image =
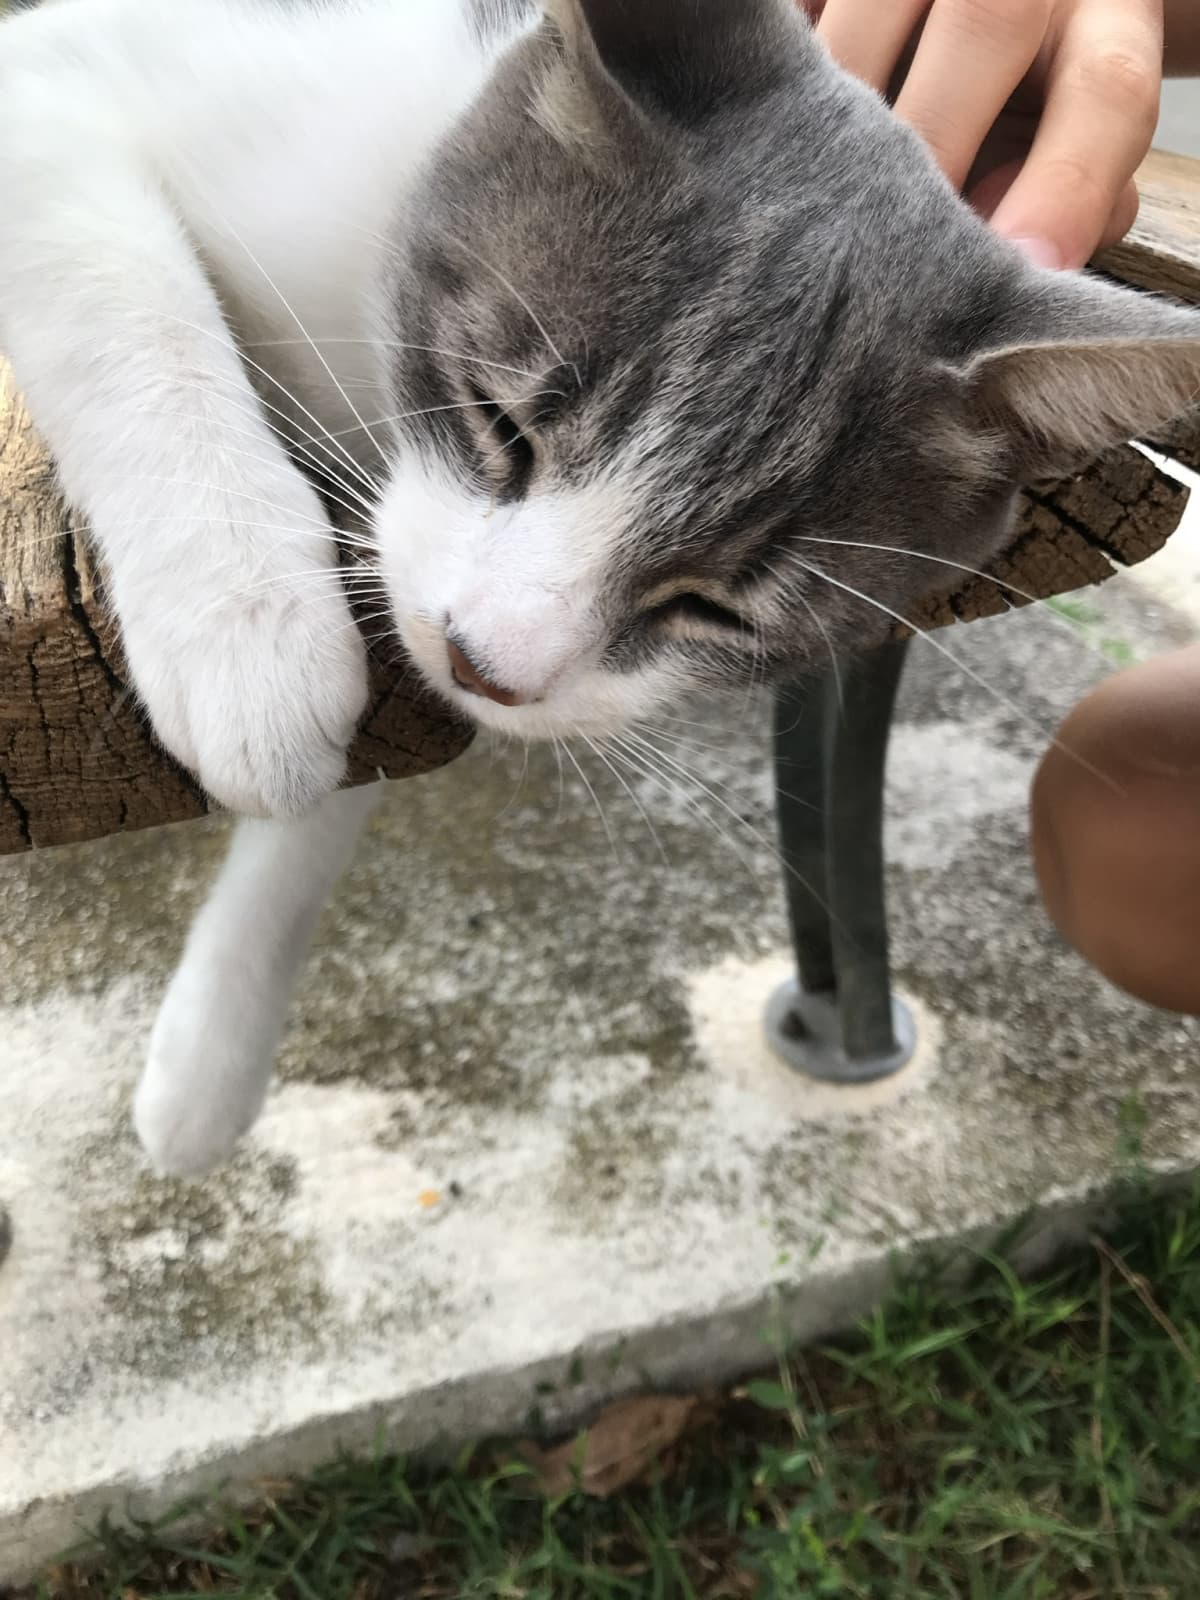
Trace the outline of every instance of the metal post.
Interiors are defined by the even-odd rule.
[[[774,757],[779,831],[790,925],[802,985],[808,993],[831,993],[835,987],[833,944],[828,911],[829,893],[826,856],[826,721],[824,693],[802,683],[781,687],[776,696],[774,718]]]
[[[799,977],[778,991],[768,1007],[767,1028],[773,1045],[789,1064],[813,1077],[846,1084],[890,1076],[910,1059],[916,1039],[909,1011],[891,994],[882,841],[885,760],[894,702],[907,647],[898,642],[845,665],[838,680],[831,676],[780,691],[776,708],[775,753],[780,829],[789,908]]]

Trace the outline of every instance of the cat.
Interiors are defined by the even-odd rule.
[[[1188,408],[1200,387],[1200,316],[1088,276],[1038,270],[975,217],[880,98],[836,68],[791,0],[362,0],[61,0],[0,24],[0,340],[104,563],[134,686],[161,742],[243,821],[161,1007],[135,1103],[135,1126],[158,1169],[193,1175],[226,1158],[261,1109],[293,979],[320,909],[377,799],[375,790],[337,792],[366,693],[363,649],[339,571],[337,521],[412,663],[448,701],[486,727],[524,738],[602,736],[646,716],[690,686],[794,675],[832,651],[869,646],[932,580],[923,555],[977,566],[1005,540],[1018,484],[1072,473],[1107,446],[1153,430]]]

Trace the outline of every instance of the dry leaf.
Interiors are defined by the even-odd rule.
[[[761,1585],[759,1577],[739,1568],[713,1591],[713,1600],[744,1600],[757,1594]]]
[[[617,1402],[600,1414],[590,1427],[566,1443],[547,1451],[527,1440],[518,1445],[519,1456],[533,1469],[539,1491],[550,1499],[577,1488],[594,1497],[605,1498],[643,1478],[665,1452],[683,1436],[700,1404],[698,1397],[639,1396]]]

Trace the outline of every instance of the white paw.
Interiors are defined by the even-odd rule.
[[[257,1108],[246,1114],[242,1108],[225,1103],[196,1099],[172,1092],[168,1081],[180,1064],[151,1057],[137,1091],[133,1109],[134,1128],[154,1169],[163,1176],[198,1177],[225,1163],[253,1121]]]
[[[202,1005],[169,991],[153,1031],[147,1063],[135,1094],[132,1117],[137,1135],[156,1171],[168,1175],[194,1178],[224,1163],[257,1118],[267,1093],[275,1039],[252,1024],[239,1028],[242,1008],[233,1002],[223,1014],[213,1005]]]
[[[365,649],[350,612],[332,554],[332,532],[316,525],[321,509],[308,487],[297,479],[295,512],[265,511],[258,514],[290,523],[267,549],[241,549],[235,526],[205,540],[203,550],[122,588],[116,598],[132,677],[159,739],[219,803],[242,816],[288,816],[304,812],[339,787],[345,773],[348,748],[368,700]]]

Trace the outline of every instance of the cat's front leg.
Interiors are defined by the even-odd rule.
[[[203,468],[220,486],[185,495],[186,514],[162,508],[152,515],[145,547],[110,563],[112,591],[131,677],[160,741],[197,776],[210,795],[241,816],[298,816],[337,788],[345,774],[347,751],[366,699],[365,654],[346,601],[334,553],[334,540],[315,494],[291,467],[247,474],[197,453],[187,471]],[[93,531],[109,556],[124,530],[101,517],[93,519]]]
[[[219,801],[244,814],[298,814],[337,787],[344,773],[347,748],[367,698],[365,656],[338,576],[335,543],[321,504],[268,426],[183,221],[134,131],[121,127],[122,109],[94,73],[63,67],[84,54],[90,18],[87,8],[52,10],[4,25],[0,65],[0,339],[56,460],[67,498],[83,513],[106,566],[134,684],[161,739]]]
[[[162,1172],[186,1177],[202,1173],[226,1159],[262,1109],[293,986],[323,904],[351,858],[355,844],[383,792],[380,784],[331,796],[306,817],[291,822],[249,820],[240,824],[215,886],[192,927],[183,956],[161,1005],[134,1108],[135,1127],[152,1163]]]

